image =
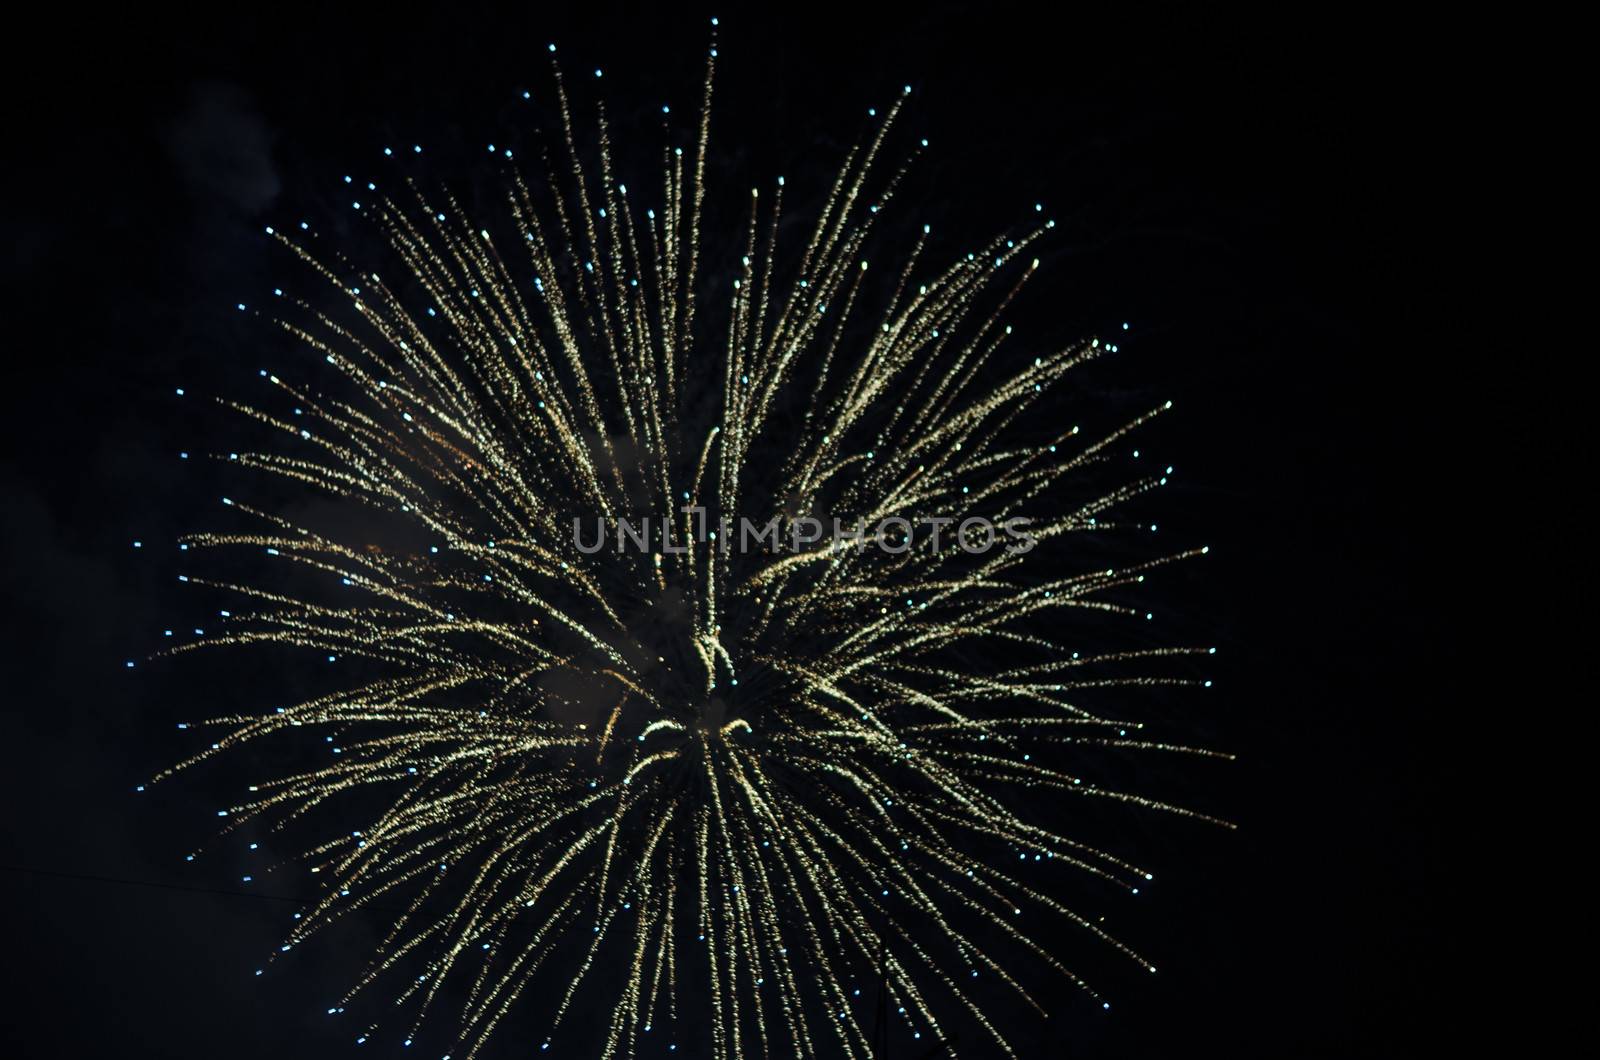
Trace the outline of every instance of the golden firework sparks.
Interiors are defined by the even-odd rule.
[[[1126,666],[1210,649],[1163,648],[1077,653],[1054,637],[1065,615],[1137,616],[1115,592],[1198,550],[1063,574],[1072,536],[1115,528],[1113,512],[1166,480],[1152,473],[1030,522],[1033,505],[1104,462],[1110,448],[1169,403],[1091,441],[1076,427],[1023,430],[1045,392],[1112,345],[1097,339],[1021,357],[1003,312],[1039,267],[1033,247],[1054,224],[1045,220],[932,268],[924,226],[878,285],[866,254],[909,163],[883,176],[880,164],[904,94],[847,156],[798,249],[781,245],[784,180],[749,190],[742,255],[725,275],[727,330],[713,341],[695,323],[707,286],[703,230],[715,41],[697,123],[685,145],[666,149],[660,185],[644,195],[618,179],[603,109],[596,152],[585,162],[568,89],[552,53],[559,138],[536,174],[509,168],[502,215],[474,222],[455,199],[407,181],[398,195],[363,194],[351,207],[380,228],[398,271],[366,272],[321,250],[310,227],[268,231],[338,294],[283,297],[270,317],[329,366],[319,385],[267,376],[293,414],[233,404],[286,440],[234,461],[408,527],[425,545],[413,550],[351,543],[303,518],[229,499],[258,529],[188,537],[189,549],[257,549],[339,595],[186,576],[253,601],[214,635],[172,649],[270,643],[360,663],[361,680],[270,713],[212,718],[216,740],[184,766],[290,731],[336,744],[331,764],[259,781],[221,816],[283,829],[352,794],[380,808],[360,830],[315,842],[304,859],[326,890],[295,922],[285,953],[355,909],[399,909],[356,992],[385,984],[416,1036],[426,1013],[457,1004],[452,1056],[473,1057],[531,989],[546,998],[542,1047],[561,1044],[585,995],[603,999],[602,1056],[634,1055],[650,1035],[677,1046],[687,1020],[706,1025],[716,1057],[873,1055],[856,981],[880,981],[911,1034],[941,1037],[941,1015],[984,1027],[980,1056],[1012,1048],[980,1002],[991,978],[1035,1004],[1002,958],[1027,954],[1101,996],[1017,925],[1024,908],[1061,918],[1154,972],[1149,962],[1052,895],[1035,862],[1137,889],[1145,869],[1038,822],[1022,802],[1033,791],[1213,819],[1080,776],[1066,753],[1106,749],[1216,754],[1145,737],[1142,725],[1088,709],[1091,689],[1201,681],[1126,672]],[[946,548],[906,542],[924,512],[940,512]],[[970,520],[1027,533],[968,549]],[[852,529],[828,538],[809,532],[811,520]]]

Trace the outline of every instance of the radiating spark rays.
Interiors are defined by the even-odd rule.
[[[1070,573],[1072,535],[1116,530],[1113,513],[1167,481],[1152,474],[1062,500],[1167,402],[1096,438],[1052,424],[1043,443],[1025,433],[1042,395],[1111,346],[1096,340],[1025,356],[1004,315],[1035,273],[1048,220],[929,270],[926,226],[880,279],[868,253],[914,159],[879,177],[903,94],[846,157],[797,252],[783,244],[786,181],[750,192],[733,264],[718,272],[704,233],[713,61],[690,142],[665,149],[658,207],[621,183],[603,108],[592,153],[580,147],[578,102],[554,65],[560,142],[538,174],[508,173],[503,217],[470,219],[455,198],[400,179],[401,193],[363,205],[394,261],[388,275],[362,270],[280,230],[271,234],[335,296],[284,297],[279,327],[326,366],[323,386],[261,374],[294,413],[223,402],[285,442],[277,451],[236,454],[231,463],[402,526],[426,546],[376,547],[247,502],[226,502],[259,531],[191,535],[187,549],[263,552],[291,572],[280,589],[186,574],[186,581],[248,601],[212,634],[171,648],[280,645],[362,663],[362,678],[268,714],[216,717],[212,745],[156,779],[265,739],[324,734],[334,760],[260,781],[220,816],[297,835],[347,797],[369,807],[367,828],[305,843],[304,863],[327,888],[295,921],[289,952],[356,910],[399,909],[365,972],[334,1011],[366,991],[387,990],[417,1038],[429,1013],[455,1008],[453,1057],[474,1057],[524,1003],[546,1022],[541,1047],[581,1037],[592,1004],[607,1013],[579,1055],[630,1056],[705,1029],[714,1056],[871,1057],[870,1012],[850,984],[879,980],[911,1029],[943,1038],[939,1016],[973,1021],[1002,1053],[1013,1053],[978,974],[1043,1012],[1042,996],[1012,966],[1032,961],[1101,996],[1017,922],[1024,908],[1046,913],[1145,968],[1148,961],[1050,893],[1046,871],[1076,873],[1132,890],[1150,874],[1116,854],[1069,837],[1027,810],[1027,792],[1063,793],[1221,824],[1215,817],[1091,780],[1083,768],[1100,750],[1229,757],[1150,734],[1145,723],[1108,716],[1106,690],[1199,684],[1194,678],[1119,668],[1184,660],[1205,648],[1067,648],[1058,622],[1135,616],[1125,594],[1159,568],[1203,549]],[[1028,549],[894,548],[882,520],[926,514],[1030,519]],[[578,549],[570,521],[649,517],[660,530],[644,550]],[[786,547],[787,526],[810,516],[875,527],[851,538]],[[730,548],[741,518],[785,527],[769,546]],[[725,300],[726,331],[707,336],[702,292],[710,280]]]

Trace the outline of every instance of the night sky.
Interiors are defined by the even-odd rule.
[[[1111,1015],[1059,988],[1053,1019],[1018,1026],[1022,1056],[1405,1056],[1420,1050],[1433,829],[1424,738],[1435,702],[1422,681],[1437,659],[1416,566],[1432,499],[1416,474],[1435,446],[1415,397],[1433,356],[1388,345],[1379,314],[1389,266],[1376,252],[1391,124],[1369,81],[1390,59],[1351,27],[1223,26],[1199,18],[1135,26],[1070,15],[1045,24],[1027,7],[933,3],[899,16],[860,4],[836,16],[723,12],[712,181],[822,180],[863,127],[865,108],[915,86],[905,129],[934,143],[927,165],[898,207],[956,242],[989,234],[1045,201],[1059,222],[1027,321],[1064,338],[1132,322],[1123,351],[1085,384],[1118,408],[1168,396],[1178,403],[1150,443],[1178,471],[1158,510],[1173,543],[1212,545],[1211,557],[1164,580],[1157,597],[1175,626],[1218,645],[1211,692],[1159,705],[1185,735],[1240,756],[1234,764],[1183,762],[1139,780],[1239,824],[1238,832],[1130,820],[1131,844],[1160,877],[1116,927],[1163,968],[1157,977],[1104,965]],[[0,1052],[24,1057],[341,1057],[360,1054],[323,1013],[358,955],[311,948],[263,980],[251,976],[298,895],[244,895],[227,859],[190,867],[181,856],[210,835],[223,786],[215,772],[136,797],[132,789],[187,750],[172,720],[224,711],[235,688],[268,678],[247,665],[139,666],[164,626],[189,625],[197,606],[177,592],[175,535],[211,525],[220,472],[176,455],[224,444],[172,397],[175,386],[242,394],[269,347],[230,310],[277,275],[260,230],[275,219],[337,216],[342,173],[376,171],[385,143],[428,144],[427,175],[471,186],[482,142],[528,136],[520,91],[546,84],[545,41],[558,40],[570,72],[604,67],[604,93],[624,132],[669,99],[691,113],[706,36],[704,13],[590,6],[465,16],[452,9],[388,18],[254,10],[140,18],[96,30],[77,23],[14,46],[7,75],[4,364],[0,535],[5,557],[5,692],[0,697],[0,908],[7,912]],[[492,1055],[524,1055],[536,1032],[511,1026]],[[931,1055],[902,1041],[890,1057]],[[654,173],[650,140],[636,172]]]

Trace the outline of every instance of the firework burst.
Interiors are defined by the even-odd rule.
[[[325,363],[315,383],[268,376],[277,397],[239,410],[283,441],[229,460],[384,523],[412,545],[375,547],[280,507],[228,500],[256,529],[188,537],[188,548],[263,551],[285,574],[251,583],[185,575],[243,598],[213,635],[178,648],[279,644],[340,661],[340,686],[282,709],[209,720],[216,737],[183,767],[274,736],[333,744],[331,762],[259,780],[223,817],[304,835],[333,804],[369,807],[363,827],[305,841],[303,862],[324,890],[296,919],[284,953],[357,909],[392,920],[356,993],[386,991],[407,1045],[447,1007],[455,1057],[475,1056],[522,1002],[538,1013],[537,1043],[570,1055],[655,1055],[694,1041],[718,1057],[876,1055],[870,1001],[932,1042],[953,1018],[986,1030],[978,1055],[1012,1050],[979,991],[1031,993],[1004,955],[1048,966],[1101,996],[1018,925],[1025,908],[1078,926],[1094,942],[1150,964],[1052,894],[1045,867],[1136,889],[1146,870],[1062,833],[1024,810],[1028,794],[1201,815],[1090,781],[1069,763],[1104,748],[1211,753],[1147,740],[1140,725],[1086,708],[1087,689],[1200,682],[1128,670],[1187,647],[1075,652],[1054,636],[1067,616],[1138,617],[1117,595],[1157,566],[1204,550],[1067,573],[1073,536],[1115,529],[1115,510],[1164,481],[1159,473],[1058,503],[1158,408],[1098,437],[1038,423],[1040,398],[1077,366],[1111,348],[1099,339],[1018,357],[1003,311],[1033,274],[1048,219],[937,266],[926,265],[927,228],[905,240],[882,280],[869,265],[870,242],[907,169],[880,164],[901,103],[880,113],[790,247],[782,179],[749,193],[737,264],[709,274],[703,233],[712,78],[709,64],[697,123],[682,146],[665,148],[660,183],[642,195],[617,177],[603,108],[597,148],[585,161],[559,66],[551,93],[562,131],[531,178],[509,161],[504,210],[474,220],[454,198],[409,183],[351,204],[383,233],[393,269],[366,272],[326,249],[310,226],[267,231],[331,288],[333,294],[283,295],[268,316]],[[709,290],[728,305],[714,340],[695,317]]]

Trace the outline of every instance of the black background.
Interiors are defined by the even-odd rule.
[[[865,107],[916,86],[906,130],[934,144],[910,210],[959,242],[1020,219],[1041,199],[1059,221],[1034,318],[1069,336],[1132,321],[1124,352],[1099,385],[1176,398],[1180,416],[1158,435],[1159,460],[1180,466],[1162,514],[1183,544],[1211,543],[1208,564],[1176,580],[1174,608],[1217,641],[1216,689],[1188,706],[1203,740],[1239,754],[1238,763],[1183,770],[1183,792],[1241,825],[1237,833],[1160,833],[1160,885],[1123,923],[1163,973],[1116,981],[1111,1016],[1066,1000],[1050,1023],[1019,1031],[1024,1056],[1411,1055],[1424,1034],[1431,773],[1421,739],[1434,707],[1422,680],[1436,659],[1419,561],[1433,500],[1416,472],[1433,458],[1429,417],[1415,392],[1436,366],[1385,338],[1385,204],[1396,161],[1383,36],[1355,26],[1110,21],[1020,7],[940,5],[723,17],[713,180],[821,179],[862,127]],[[0,874],[7,928],[0,1038],[17,1056],[347,1056],[351,1036],[328,1026],[318,957],[264,981],[249,975],[289,906],[233,892],[227,868],[186,869],[180,858],[209,828],[202,787],[141,803],[131,788],[184,751],[168,721],[209,711],[225,693],[124,669],[190,606],[172,589],[171,537],[206,524],[214,491],[174,458],[192,440],[172,388],[253,376],[256,356],[228,309],[267,283],[261,224],[338,209],[338,175],[377,171],[381,146],[424,140],[444,176],[479,142],[516,135],[521,88],[546,84],[545,41],[559,40],[569,74],[605,67],[604,91],[623,124],[667,98],[687,121],[708,30],[702,13],[591,6],[580,12],[295,14],[282,10],[59,23],[13,42],[8,81],[4,366],[5,701],[0,727],[5,815]]]

